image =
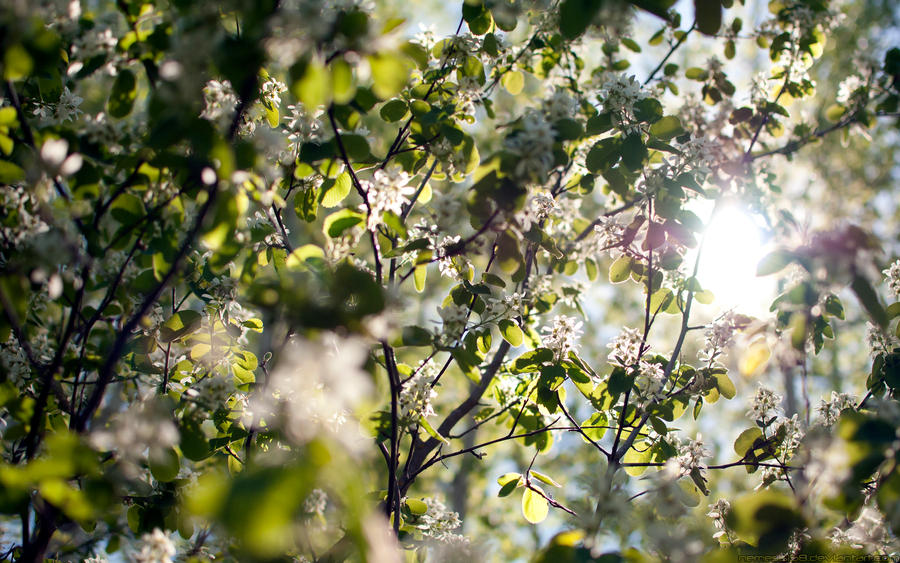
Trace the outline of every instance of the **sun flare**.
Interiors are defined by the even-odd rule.
[[[766,314],[774,294],[775,288],[773,278],[756,276],[757,264],[768,251],[759,220],[736,203],[727,203],[717,210],[703,233],[704,239],[698,277],[703,287],[713,292],[715,296],[714,306],[722,310],[732,309],[758,317]]]

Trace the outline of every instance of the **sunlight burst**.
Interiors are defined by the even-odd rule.
[[[722,310],[731,309],[755,316],[766,315],[774,295],[775,287],[773,277],[756,277],[756,266],[767,251],[759,221],[736,203],[725,203],[715,214],[704,232],[705,241],[703,247],[698,277],[703,287],[713,292],[715,296],[714,306]]]

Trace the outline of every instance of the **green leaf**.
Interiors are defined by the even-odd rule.
[[[519,347],[522,343],[524,338],[524,334],[520,327],[514,321],[507,319],[503,319],[498,324],[499,328],[504,339],[505,340],[514,347]]]
[[[886,313],[889,319],[892,319],[900,316],[900,302],[895,302],[897,303],[893,303],[886,308]],[[841,306],[841,314],[839,318],[843,319],[843,309]],[[826,307],[828,303],[826,300]],[[830,314],[832,312],[829,310]]]
[[[323,232],[332,238],[337,238],[346,230],[364,222],[365,218],[363,214],[351,209],[341,209],[325,218],[323,225]]]
[[[349,172],[343,172],[334,180],[334,184],[330,187],[324,190],[321,197],[321,205],[326,208],[331,208],[337,206],[350,193],[352,186],[352,180]]]
[[[269,107],[268,105],[264,105],[264,109],[268,125],[272,128],[277,128],[280,122],[280,114],[278,108],[274,107]]]
[[[560,31],[564,38],[568,39],[572,39],[576,38],[585,32],[602,4],[602,0],[563,0],[560,5],[559,11]]]
[[[524,76],[522,72],[518,71],[508,71],[501,79],[501,83],[506,90],[512,95],[518,95],[522,90],[524,86]]]
[[[701,32],[707,35],[715,35],[720,29],[722,22],[722,7],[721,0],[694,0],[695,12],[697,27]]]
[[[824,305],[827,313],[840,319],[844,319],[844,309],[841,301],[836,295],[829,295],[825,300]],[[893,318],[900,315],[900,303],[895,303],[888,307],[886,311],[888,318]]]
[[[498,492],[498,497],[505,497],[509,495],[519,486],[520,480],[521,479],[517,478],[508,482],[503,485]]]
[[[553,352],[546,348],[539,348],[524,353],[516,359],[510,371],[513,373],[524,373],[538,371],[542,365],[553,360]]]
[[[765,276],[779,272],[794,260],[796,256],[793,252],[783,249],[779,249],[770,253],[761,259],[757,267],[756,276]]]
[[[530,470],[529,472],[531,476],[551,486],[558,488],[562,486],[557,482],[547,475],[538,472],[534,470]]]
[[[307,222],[315,221],[318,209],[319,190],[311,185],[303,190],[298,191],[294,197],[294,209],[298,217]]]
[[[549,506],[545,498],[535,491],[530,488],[525,490],[522,499],[522,511],[524,516],[527,521],[533,524],[537,524],[543,521],[547,516],[549,512]],[[538,491],[543,492],[539,487],[532,485],[532,487]]]
[[[134,73],[128,69],[124,69],[119,72],[112,86],[107,104],[108,112],[111,116],[120,119],[125,117],[132,111],[133,105],[137,95],[137,85]]]
[[[305,268],[308,263],[314,265],[318,262],[324,261],[325,254],[322,248],[313,244],[307,244],[297,248],[288,255],[284,264],[289,268]]]
[[[655,122],[663,117],[663,108],[661,103],[654,98],[646,98],[639,101],[634,104],[635,116],[639,121],[651,123]]]
[[[334,102],[337,104],[345,104],[351,102],[355,96],[356,92],[356,86],[353,80],[353,74],[352,67],[342,58],[338,58],[331,64],[331,88]]]
[[[609,280],[613,283],[621,283],[625,281],[630,277],[633,261],[629,256],[623,255],[617,259],[611,264],[609,272]]]
[[[406,101],[399,99],[394,99],[385,103],[380,110],[380,114],[383,119],[388,122],[396,122],[405,118],[408,113],[408,107]]]
[[[18,122],[17,118],[17,114],[15,108],[11,106],[8,106],[0,108],[0,127],[7,126],[14,126]]]
[[[685,70],[685,77],[692,80],[705,81],[708,77],[708,71],[702,68],[698,67],[691,67]]]
[[[641,168],[644,160],[647,155],[647,149],[642,140],[641,135],[638,133],[629,135],[625,138],[621,145],[621,153],[624,166],[631,171],[635,171]]]
[[[331,79],[328,69],[315,57],[299,65],[299,75],[291,86],[291,91],[303,104],[308,111],[328,102],[331,97]]]
[[[402,328],[402,346],[430,346],[434,340],[432,333],[422,327],[414,326],[407,326]]]
[[[483,281],[488,284],[503,288],[506,287],[506,282],[500,277],[494,274],[488,273],[484,273],[482,276]]]
[[[491,14],[485,7],[483,3],[479,2],[464,2],[462,10],[463,18],[467,23],[471,32],[476,35],[484,35],[490,28],[493,21]]]
[[[414,276],[414,283],[416,291],[420,293],[425,290],[425,285],[427,274],[427,264],[420,264],[415,267]]]
[[[0,150],[3,154],[7,155],[11,154],[14,147],[14,143],[12,139],[6,135],[0,134]]]
[[[200,328],[202,320],[201,313],[187,309],[182,311],[177,312],[159,327],[159,340],[164,343],[171,342],[194,332]]]
[[[608,421],[607,415],[603,412],[596,412],[580,424],[585,435],[586,435],[595,441],[601,440],[607,431]]]
[[[124,225],[131,225],[143,217],[145,213],[145,209],[142,199],[127,192],[122,192],[113,202],[110,207],[110,213],[112,217]]]
[[[677,136],[684,134],[685,132],[679,119],[675,116],[665,116],[651,125],[649,130],[650,134],[658,138],[665,140],[671,139]]]
[[[497,481],[501,488],[498,494],[499,497],[503,497],[507,496],[522,483],[522,475],[519,473],[506,473],[498,478]]]
[[[740,539],[759,548],[760,552],[775,555],[785,548],[795,530],[804,526],[804,520],[797,508],[793,497],[780,491],[768,489],[745,495],[734,500],[727,516],[728,526],[734,529]]]
[[[647,11],[667,21],[671,20],[668,10],[675,4],[675,0],[629,0],[632,5]]]
[[[3,60],[3,79],[9,81],[17,81],[26,78],[31,72],[33,68],[33,59],[25,48],[20,44],[16,43],[6,48]]]
[[[736,387],[726,373],[716,373],[714,376],[716,381],[716,385],[719,393],[727,399],[732,399],[736,394]]]
[[[744,458],[751,449],[758,439],[762,438],[763,435],[761,429],[757,427],[753,427],[742,432],[734,442],[734,450],[736,454]]]
[[[593,173],[604,172],[613,166],[620,157],[620,141],[616,138],[606,138],[599,141],[592,147],[586,156],[585,163],[588,170]]]
[[[421,516],[427,512],[427,507],[426,503],[418,499],[407,498],[404,502],[407,507],[412,514]]]
[[[180,459],[178,454],[173,448],[169,448],[161,452],[151,453],[149,461],[149,465],[151,473],[156,480],[162,482],[169,482],[174,480],[177,476],[180,469]]]
[[[405,61],[400,55],[391,53],[381,53],[368,56],[368,61],[371,69],[373,81],[372,91],[381,99],[387,99],[399,92],[405,86],[410,74],[410,70]]]
[[[885,326],[888,321],[887,313],[882,305],[876,292],[867,279],[857,274],[853,279],[850,286],[863,306],[867,311],[875,323],[881,326]]]
[[[3,160],[0,160],[0,184],[10,184],[21,181],[25,178],[25,173],[23,169],[17,165],[11,162]]]
[[[425,416],[421,416],[418,421],[419,425],[432,437],[446,444],[450,444],[449,440],[439,434],[431,425],[427,420]]]

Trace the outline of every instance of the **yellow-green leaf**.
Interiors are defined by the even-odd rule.
[[[335,180],[333,185],[323,192],[321,203],[322,206],[328,208],[335,207],[349,194],[352,187],[352,180],[348,172],[342,172]]]
[[[739,365],[739,369],[742,375],[749,376],[757,373],[763,367],[770,357],[770,351],[765,340],[759,339],[750,344],[740,361]]]
[[[159,341],[166,343],[185,336],[199,329],[202,321],[202,316],[199,312],[191,310],[184,310],[176,313],[163,324],[159,328]]]
[[[524,335],[520,327],[515,322],[505,318],[498,323],[499,328],[504,339],[510,344],[515,347],[521,346],[524,338]]]
[[[524,86],[524,76],[522,72],[518,71],[510,71],[503,75],[501,79],[501,83],[503,86],[510,94],[515,95],[520,94]]]
[[[522,499],[522,509],[525,519],[532,524],[537,524],[545,520],[549,512],[549,506],[546,499],[537,492],[530,488],[525,490]],[[532,486],[542,493],[543,491],[538,487]]]
[[[630,257],[623,255],[617,259],[611,264],[609,272],[609,280],[613,283],[621,283],[627,280],[630,276],[632,264],[632,260]]]

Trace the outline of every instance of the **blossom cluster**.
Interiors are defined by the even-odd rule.
[[[625,131],[630,133],[638,131],[634,113],[634,104],[648,97],[647,92],[643,91],[640,84],[634,77],[616,73],[604,73],[600,80],[600,88],[598,97],[603,104],[605,111],[609,112],[614,124]]]
[[[204,99],[204,108],[199,117],[215,122],[230,119],[238,103],[238,99],[229,80],[220,81],[216,80],[209,80],[203,89]]]
[[[704,446],[701,435],[699,433],[695,440],[688,440],[681,443],[677,446],[677,455],[674,459],[675,467],[680,476],[690,475],[693,470],[704,470],[706,466],[703,462],[703,459],[708,458],[711,454]]]
[[[888,283],[889,288],[896,296],[900,296],[900,260],[895,260],[888,268],[882,271]]]
[[[837,420],[843,410],[850,408],[854,408],[856,401],[855,397],[849,394],[832,391],[829,399],[821,401],[817,409],[820,419],[820,423],[826,427],[831,427]]]
[[[542,327],[542,330],[545,334],[543,345],[553,351],[556,359],[559,360],[567,358],[570,351],[574,350],[577,341],[581,335],[583,323],[574,318],[563,315],[555,317],[551,326]]]
[[[515,179],[524,183],[534,183],[540,185],[545,182],[554,162],[553,145],[555,138],[555,130],[542,112],[530,108],[521,118],[519,127],[511,135],[507,136],[504,142],[506,149],[517,157],[514,172]]]
[[[434,365],[429,361],[418,368],[417,372],[403,383],[400,391],[398,404],[399,410],[398,414],[401,424],[408,426],[417,422],[422,417],[434,416],[435,412],[431,402],[438,396],[432,385],[437,375]]]
[[[433,498],[426,498],[422,500],[427,505],[427,511],[420,517],[416,527],[421,530],[424,535],[435,539],[439,541],[453,541],[460,537],[454,532],[461,524],[458,513],[450,510],[440,500]]]
[[[732,311],[728,311],[710,324],[706,331],[704,344],[699,354],[701,360],[709,363],[713,362],[718,355],[731,341],[736,331],[743,327],[746,323],[747,318],[741,315],[737,315]]]
[[[639,330],[626,327],[608,346],[611,350],[608,356],[608,360],[611,364],[626,368],[630,368],[636,364],[644,351],[642,348],[643,344],[643,335]]]
[[[747,414],[750,419],[754,421],[767,421],[776,415],[776,411],[780,408],[782,397],[767,387],[760,385],[751,403],[751,407]]]
[[[405,206],[409,204],[408,196],[414,194],[416,190],[414,186],[409,186],[410,175],[399,168],[385,169],[376,170],[372,181],[361,181],[368,203],[368,209],[364,204],[362,208],[368,211],[367,228],[374,232],[383,222],[383,217],[386,212],[392,212],[398,216],[402,214]]]
[[[727,499],[721,498],[714,503],[709,505],[709,511],[706,515],[712,519],[716,530],[713,536],[714,539],[719,539],[723,537],[729,538],[729,531],[726,519],[731,507],[730,503]]]
[[[142,545],[140,551],[134,555],[134,561],[138,563],[172,563],[176,553],[176,549],[168,533],[155,527],[152,533],[142,535],[141,541]]]

